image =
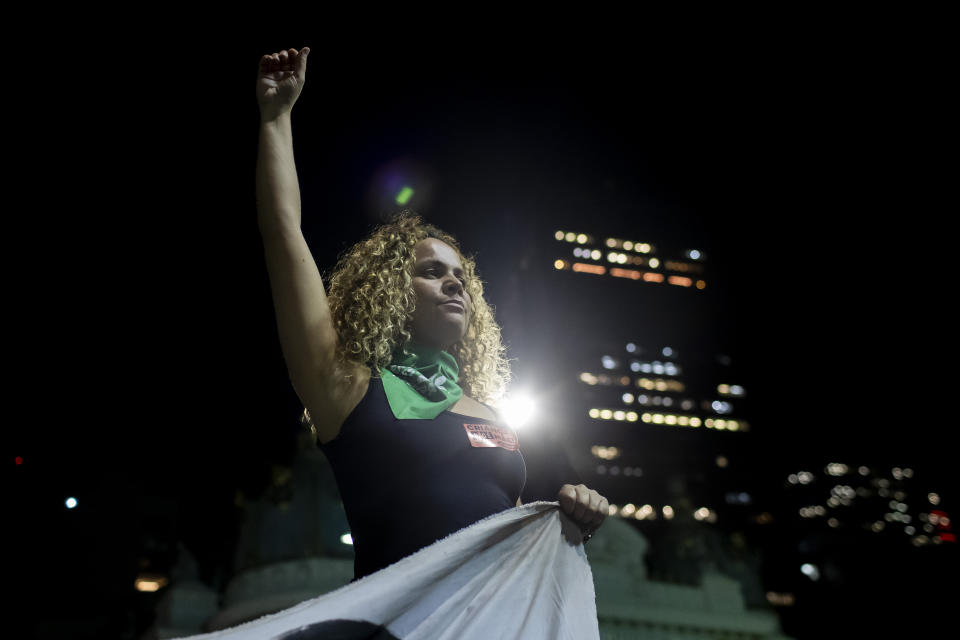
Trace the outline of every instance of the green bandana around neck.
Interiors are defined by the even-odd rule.
[[[445,351],[410,341],[406,348],[407,356],[403,356],[403,349],[398,349],[389,365],[380,369],[383,386],[391,409],[397,419],[433,419],[452,406],[462,397],[463,392],[458,383],[459,367],[454,357]]]

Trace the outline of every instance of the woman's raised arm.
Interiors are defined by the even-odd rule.
[[[256,196],[258,223],[262,238],[282,351],[291,381],[298,396],[310,413],[322,439],[327,417],[338,414],[333,372],[337,339],[321,276],[301,230],[300,195],[293,151],[291,119],[292,108],[304,86],[308,48],[298,51],[293,49],[261,57],[258,71],[257,96],[261,116],[256,174]]]

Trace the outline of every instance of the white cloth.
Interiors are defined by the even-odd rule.
[[[560,510],[558,502],[537,501],[490,516],[452,534],[383,569],[326,594],[256,620],[215,632],[192,636],[189,640],[312,640],[321,638],[387,640],[599,640],[593,576],[582,542],[580,528]]]

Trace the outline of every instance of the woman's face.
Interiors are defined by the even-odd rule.
[[[416,306],[411,329],[415,342],[445,351],[465,337],[472,310],[472,300],[465,290],[465,275],[457,252],[447,244],[435,238],[427,238],[418,242],[415,248],[415,259],[413,284],[416,295]],[[461,302],[460,306],[450,302]]]

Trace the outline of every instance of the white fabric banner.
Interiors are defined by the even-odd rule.
[[[368,640],[599,640],[593,576],[583,547],[580,528],[561,511],[558,502],[536,501],[489,516],[373,574],[328,593],[279,612],[227,629],[189,637],[193,640],[312,640],[317,639]]]

